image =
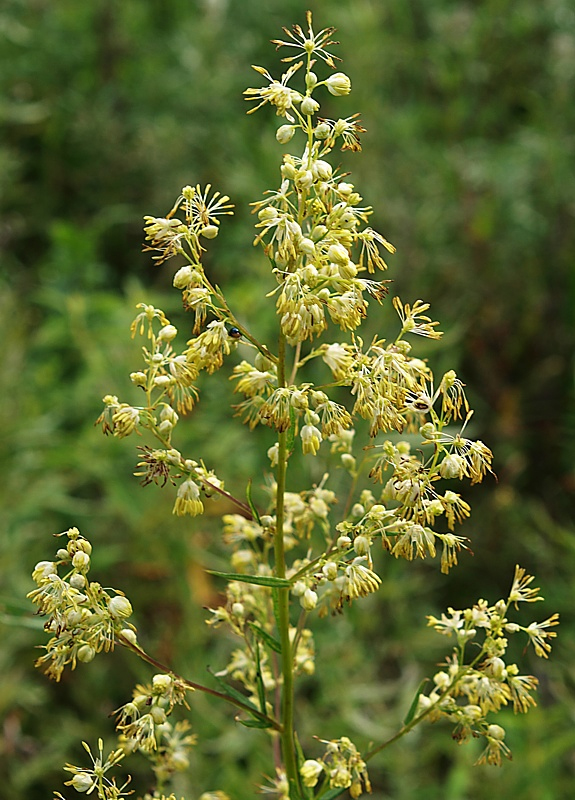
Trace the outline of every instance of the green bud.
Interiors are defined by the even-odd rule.
[[[130,602],[126,597],[119,595],[109,598],[108,605],[109,612],[113,618],[128,618],[133,612],[133,610]]]
[[[72,559],[72,566],[77,570],[81,571],[85,571],[89,568],[90,560],[90,556],[86,553],[80,550],[75,553]]]
[[[281,144],[287,144],[293,137],[295,133],[296,127],[293,125],[282,125],[276,132],[276,140]]]
[[[162,694],[166,692],[171,688],[173,681],[172,677],[168,674],[157,674],[153,676],[152,683],[153,694]]]
[[[78,650],[77,654],[77,658],[80,662],[85,663],[89,663],[95,658],[96,652],[94,648],[87,644],[83,644]]]
[[[330,134],[330,126],[326,123],[323,122],[316,126],[314,130],[314,134],[315,138],[319,140],[323,140],[327,138]]]
[[[319,110],[320,104],[313,98],[308,96],[303,99],[301,105],[301,113],[307,116],[311,116]]]
[[[337,72],[330,75],[324,82],[331,94],[335,96],[343,96],[349,94],[351,90],[351,82],[349,77],[345,74],[341,72]]]
[[[212,239],[216,238],[219,232],[218,226],[214,225],[209,225],[204,227],[204,228],[200,230],[200,235],[207,239]]]
[[[126,640],[132,644],[137,646],[137,637],[136,633],[133,629],[129,628],[125,628],[120,631],[120,635]]]
[[[168,324],[161,328],[158,334],[158,338],[163,341],[172,341],[177,334],[177,330],[175,326]]]
[[[318,77],[314,72],[310,71],[306,76],[306,87],[309,91],[314,88],[318,81]]]
[[[313,590],[308,588],[300,599],[300,603],[304,610],[309,611],[313,610],[316,606],[318,601],[318,597],[317,593]]]
[[[150,714],[153,720],[156,725],[160,725],[166,721],[166,714],[164,709],[156,705],[153,705],[150,711]]]
[[[95,783],[94,779],[91,777],[90,773],[84,772],[79,772],[75,774],[70,783],[76,791],[83,793],[88,792],[92,788]]]

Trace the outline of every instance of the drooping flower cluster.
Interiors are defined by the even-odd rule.
[[[171,779],[174,773],[186,770],[189,766],[189,750],[196,742],[196,737],[188,733],[190,726],[185,720],[173,723],[168,719],[175,705],[182,705],[189,709],[186,700],[186,694],[189,689],[182,681],[169,674],[157,674],[153,676],[151,684],[146,686],[139,685],[135,688],[132,700],[116,711],[120,745],[125,752],[130,753],[137,750],[143,753],[151,762],[158,786],[162,786]]]
[[[434,687],[430,693],[419,696],[419,713],[433,722],[443,718],[457,723],[452,737],[460,744],[465,742],[472,736],[483,736],[486,740],[486,747],[477,763],[501,764],[502,757],[510,758],[510,751],[504,742],[505,732],[503,728],[489,721],[486,716],[511,703],[516,713],[525,713],[536,704],[532,694],[539,682],[533,675],[520,675],[518,665],[504,661],[510,635],[524,633],[539,657],[547,658],[551,648],[551,641],[556,635],[552,628],[558,624],[558,615],[554,614],[545,621],[522,626],[506,618],[510,607],[521,602],[531,603],[542,600],[538,589],[529,588],[534,578],[518,566],[509,596],[491,606],[484,600],[463,611],[451,609],[440,617],[428,616],[428,624],[441,634],[456,638],[456,646],[451,657],[446,658],[445,668],[433,676]],[[466,648],[471,643],[475,648],[470,661],[466,662]]]
[[[343,737],[339,740],[325,741],[326,746],[325,755],[319,759],[307,759],[300,768],[300,773],[305,787],[313,788],[322,780],[331,789],[348,789],[352,798],[358,798],[364,791],[371,792],[371,787],[365,763],[353,742],[347,737]]]
[[[132,614],[132,606],[122,592],[115,590],[105,590],[98,582],[90,582],[87,577],[90,568],[92,545],[79,532],[77,528],[72,528],[58,536],[68,536],[67,546],[57,551],[55,560],[38,562],[32,576],[38,588],[29,593],[28,597],[38,608],[38,614],[48,617],[44,627],[53,636],[44,647],[46,653],[37,660],[36,665],[43,668],[49,677],[59,681],[66,666],[74,669],[78,661],[86,663],[92,660],[98,652],[112,650],[119,638],[136,644],[136,627],[127,620]],[[62,578],[57,571],[62,566],[66,571]]]

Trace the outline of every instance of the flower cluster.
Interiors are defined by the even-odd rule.
[[[456,638],[456,646],[451,657],[447,658],[444,668],[433,677],[434,687],[430,693],[419,696],[419,714],[433,721],[444,718],[456,723],[453,738],[460,744],[472,737],[483,736],[486,740],[486,747],[477,763],[500,764],[502,757],[510,758],[510,752],[504,741],[505,732],[502,727],[489,721],[486,716],[511,703],[516,713],[525,713],[536,704],[532,694],[539,682],[533,675],[520,675],[518,665],[504,661],[509,637],[517,632],[525,634],[539,657],[547,658],[551,648],[551,641],[557,634],[551,629],[559,623],[557,613],[541,623],[533,622],[526,627],[508,620],[507,615],[511,605],[542,600],[537,589],[530,588],[533,578],[517,565],[512,587],[507,599],[501,599],[491,607],[484,599],[465,610],[450,609],[439,618],[429,615],[428,624],[441,634]],[[470,642],[477,648],[470,662],[466,664],[465,651]]]
[[[88,581],[87,577],[90,567],[92,547],[89,541],[82,536],[76,527],[56,536],[68,536],[67,546],[57,550],[55,561],[42,561],[35,566],[32,576],[38,588],[28,594],[28,598],[37,606],[39,614],[49,616],[44,627],[53,636],[44,647],[46,653],[37,660],[36,665],[43,668],[49,677],[59,681],[66,666],[76,667],[77,662],[88,663],[100,652],[112,650],[118,640],[136,644],[136,628],[128,620],[132,613],[132,606],[123,593],[116,590],[104,590],[99,583]],[[57,573],[60,566],[67,570],[63,578]]]
[[[346,736],[340,739],[329,741],[322,740],[326,745],[325,755],[318,760],[310,759],[306,760],[299,769],[305,787],[315,787],[321,779],[332,789],[348,789],[352,798],[358,798],[364,791],[371,792],[371,787],[365,762],[355,746]]]
[[[188,750],[196,743],[196,736],[188,734],[189,724],[185,721],[180,721],[173,724],[168,719],[175,705],[184,705],[187,709],[186,694],[189,689],[177,678],[169,674],[155,674],[149,686],[138,685],[134,690],[133,699],[115,712],[117,716],[117,729],[120,733],[119,740],[122,749],[128,753],[139,750],[151,761],[158,785],[163,786],[175,772],[186,770],[189,766]]]
[[[125,791],[129,784],[130,778],[121,786],[117,786],[115,778],[109,778],[106,773],[117,766],[122,761],[126,754],[122,749],[117,749],[109,753],[108,757],[104,757],[103,740],[98,739],[98,756],[94,757],[89,746],[86,742],[82,743],[92,762],[92,767],[87,769],[82,767],[78,767],[67,763],[64,769],[74,776],[64,784],[74,788],[77,792],[89,794],[96,790],[101,800],[114,800],[131,795],[132,791]],[[55,792],[54,797],[58,800],[66,800],[59,792]]]

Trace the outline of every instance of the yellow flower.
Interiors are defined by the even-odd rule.
[[[320,444],[322,440],[322,436],[321,432],[317,427],[308,424],[303,426],[301,430],[302,448],[304,454],[311,454],[315,456],[319,450]]]
[[[267,70],[258,66],[252,65],[253,69],[268,79],[269,86],[258,88],[249,88],[244,91],[247,100],[256,99],[260,99],[259,104],[247,112],[249,114],[253,113],[267,102],[277,107],[276,115],[281,116],[285,116],[291,123],[295,119],[289,114],[289,110],[293,108],[294,104],[301,102],[303,96],[298,92],[289,88],[287,84],[293,75],[303,64],[299,63],[291,66],[288,69],[282,76],[281,81],[275,81]]]
[[[192,479],[187,479],[178,487],[177,495],[173,510],[173,513],[179,516],[189,515],[196,516],[203,513],[204,507],[200,497],[200,490],[197,484]]]

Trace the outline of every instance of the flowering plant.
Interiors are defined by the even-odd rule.
[[[391,301],[400,321],[395,339],[364,342],[358,332],[371,303],[384,304],[388,282],[371,277],[388,268],[383,256],[396,248],[368,223],[372,210],[344,174],[327,159],[336,147],[359,153],[362,128],[357,114],[343,119],[321,118],[317,94],[324,89],[335,98],[351,92],[350,78],[337,70],[323,79],[314,71],[319,60],[334,71],[332,27],[315,34],[309,12],[306,31],[297,25],[274,44],[290,49],[287,70],[278,81],[264,68],[253,67],[268,83],[244,92],[253,112],[269,103],[283,120],[275,135],[282,146],[302,136],[302,155],[283,155],[280,187],[253,204],[257,219],[254,245],[261,245],[276,282],[277,341],[260,342],[255,324],[242,322],[201,265],[206,244],[217,237],[222,218],[233,213],[229,197],[207,187],[185,186],[166,217],[145,217],[146,247],[160,265],[177,256],[181,263],[172,280],[193,317],[192,337],[178,349],[178,331],[161,309],[141,303],[130,332],[145,337],[142,367],[129,377],[145,398],[139,407],[107,394],[99,421],[104,432],[121,438],[146,431],[156,444],[141,446],[137,472],[143,484],[175,485],[174,515],[197,517],[217,496],[225,496],[236,512],[223,515],[223,539],[230,551],[230,572],[211,572],[226,582],[225,603],[210,610],[209,626],[226,626],[240,642],[227,664],[214,677],[217,689],[180,675],[147,653],[130,619],[133,608],[124,594],[89,579],[92,545],[75,527],[59,535],[67,538],[53,560],[37,563],[32,576],[38,587],[28,595],[44,616],[51,637],[37,663],[53,679],[119,644],[154,666],[157,674],[117,711],[118,743],[107,757],[100,740],[91,767],[65,766],[72,776],[66,785],[105,800],[127,796],[129,778],[120,785],[108,774],[131,752],[140,751],[150,759],[157,786],[150,797],[167,800],[172,775],[188,766],[188,750],[196,743],[186,724],[169,720],[175,706],[187,707],[192,691],[201,691],[235,706],[242,725],[271,731],[276,775],[264,790],[286,800],[332,799],[348,790],[353,798],[371,790],[367,762],[423,721],[451,720],[457,742],[483,736],[486,747],[478,763],[498,764],[509,755],[504,729],[490,717],[509,702],[518,713],[533,707],[537,680],[505,660],[509,636],[523,632],[539,656],[547,657],[558,616],[524,627],[507,618],[512,607],[541,600],[532,578],[517,566],[508,598],[429,618],[429,625],[455,643],[428,691],[421,685],[401,728],[390,738],[363,751],[347,737],[300,743],[297,734],[297,677],[315,672],[313,617],[325,619],[378,590],[382,583],[379,551],[409,561],[439,556],[440,571],[448,573],[469,540],[454,531],[470,514],[470,505],[444,481],[480,482],[492,469],[488,446],[465,435],[471,412],[461,380],[452,369],[436,379],[428,363],[413,353],[412,337],[441,338],[426,302]],[[243,357],[233,368],[237,415],[251,428],[268,425],[278,437],[267,453],[275,476],[267,482],[268,505],[257,507],[248,488],[246,501],[230,492],[211,466],[177,449],[177,427],[198,401],[196,382],[200,372],[213,373],[241,347]],[[287,468],[297,447],[307,457],[331,456],[348,475],[347,498],[330,489],[329,474],[307,488],[295,484]],[[368,422],[369,442],[358,460],[354,424],[359,419]],[[217,791],[201,794],[202,800],[227,797]],[[372,480],[371,489],[360,486],[365,475]],[[334,400],[347,390],[348,404]],[[303,74],[299,90],[290,84]]]

